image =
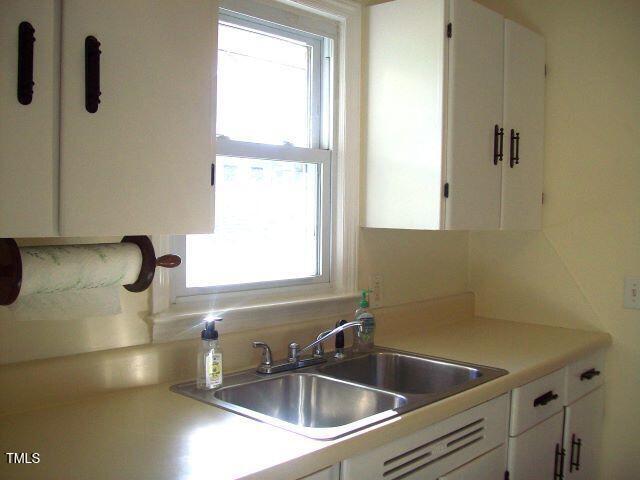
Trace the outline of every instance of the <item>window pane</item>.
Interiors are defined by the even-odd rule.
[[[295,41],[276,37],[227,24],[221,23],[219,27],[217,114],[217,133],[233,139],[258,143],[279,144],[287,142],[304,147],[310,147],[310,86],[309,82],[311,47]]]
[[[217,156],[216,168],[217,172],[215,213],[216,219],[216,233],[211,235],[188,235],[186,241],[186,283],[188,288],[248,283],[307,277],[319,275],[318,254],[318,208],[320,167],[315,164]]]

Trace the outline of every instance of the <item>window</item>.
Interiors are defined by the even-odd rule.
[[[175,238],[175,247],[184,259],[183,266],[177,270],[172,282],[174,298],[199,295],[330,283],[332,278],[333,205],[332,178],[333,96],[332,92],[333,66],[331,56],[334,39],[315,33],[309,33],[241,12],[220,9],[218,47],[217,129],[215,180],[215,233],[210,235],[189,235]]]

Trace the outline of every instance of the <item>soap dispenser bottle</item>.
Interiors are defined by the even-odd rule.
[[[374,348],[375,319],[373,315],[369,310],[368,294],[369,290],[363,290],[359,308],[355,312],[355,316],[354,320],[363,322],[354,338],[353,349],[354,352],[369,352]]]
[[[210,390],[219,387],[222,383],[223,379],[222,366],[222,353],[218,339],[218,332],[215,328],[215,321],[222,321],[221,317],[205,323],[205,327],[201,333],[201,344],[198,354],[196,388],[204,390]]]

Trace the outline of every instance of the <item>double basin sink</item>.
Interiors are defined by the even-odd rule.
[[[193,382],[171,386],[173,391],[221,408],[316,439],[333,439],[448,397],[506,374],[504,370],[479,365],[469,364],[376,347],[372,352],[352,355],[340,360],[332,358],[322,364],[278,374],[262,375],[252,370],[225,376],[223,388],[212,391],[197,390]]]

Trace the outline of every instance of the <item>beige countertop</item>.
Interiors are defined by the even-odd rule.
[[[507,369],[509,374],[475,388],[348,436],[332,441],[313,440],[204,404],[169,391],[169,384],[123,390],[67,405],[31,411],[0,418],[0,446],[3,452],[39,452],[39,464],[17,465],[0,462],[0,478],[131,479],[195,479],[260,478],[281,480],[298,478],[451,416],[555,370],[587,353],[607,346],[611,342],[609,334],[478,318],[427,329],[416,323],[396,329],[386,327],[376,342],[383,346]]]

